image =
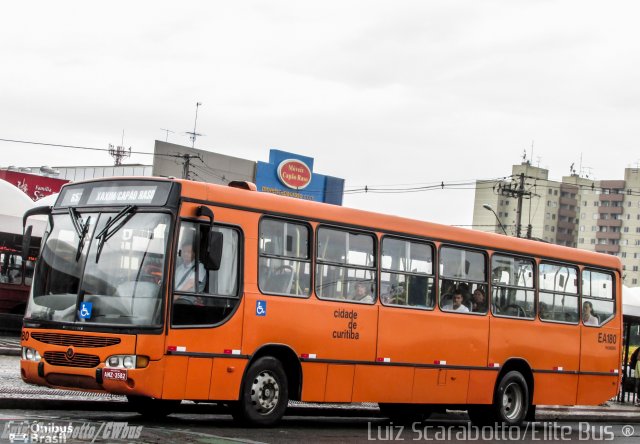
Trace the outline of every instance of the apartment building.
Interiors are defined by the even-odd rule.
[[[625,285],[633,287],[640,285],[640,168],[625,168],[624,180],[593,180],[574,174],[564,177],[559,181],[550,180],[546,169],[536,167],[525,162],[512,167],[512,175],[509,179],[500,181],[476,181],[473,221],[474,229],[511,235],[516,235],[518,216],[518,194],[523,194],[521,217],[521,236],[566,246],[579,248],[619,256],[623,264]]]

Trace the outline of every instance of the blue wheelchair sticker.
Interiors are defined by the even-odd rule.
[[[266,312],[267,306],[266,301],[258,300],[256,303],[256,316],[266,316]]]
[[[92,310],[92,303],[88,302],[81,302],[80,307],[79,314],[79,318],[82,319],[89,319],[91,318]]]

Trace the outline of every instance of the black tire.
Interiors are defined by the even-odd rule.
[[[180,400],[164,400],[141,396],[127,395],[128,404],[132,407],[132,410],[137,412],[147,419],[163,418],[177,410],[181,402]]]
[[[282,365],[278,359],[271,357],[261,357],[250,366],[245,375],[241,390],[239,402],[232,407],[232,414],[236,420],[251,426],[272,426],[279,422],[284,415],[288,402],[288,381]]]
[[[519,371],[510,371],[503,376],[498,385],[494,394],[493,413],[495,420],[499,423],[509,426],[519,426],[526,420],[530,406],[529,389],[525,379]]]
[[[388,418],[395,423],[400,424],[410,424],[427,420],[433,411],[427,406],[419,404],[401,404],[379,403],[379,407],[381,415]]]

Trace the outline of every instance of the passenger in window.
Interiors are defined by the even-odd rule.
[[[486,296],[483,290],[479,287],[473,292],[472,301],[472,309],[471,311],[479,313],[486,313],[487,309],[487,301]]]
[[[539,306],[540,315],[540,319],[547,319],[549,316],[549,308],[544,302],[540,302],[540,308]]]
[[[175,289],[178,291],[182,291],[195,292],[196,260],[192,242],[185,242],[179,250],[178,255],[180,257],[179,262],[175,269]],[[206,273],[203,264],[198,261],[198,271],[199,277],[198,288],[198,292],[204,291],[205,285]]]
[[[367,284],[364,282],[357,282],[355,286],[354,292],[353,300],[364,303],[373,303],[373,298]]]
[[[458,312],[463,313],[468,313],[469,309],[463,304],[463,292],[458,286],[454,292],[452,297],[452,301],[444,306],[443,310]]]
[[[591,301],[584,301],[582,309],[582,317],[584,325],[598,326],[599,324],[598,318],[595,315]]]

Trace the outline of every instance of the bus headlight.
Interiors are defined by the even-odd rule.
[[[110,368],[124,368],[128,369],[139,368],[143,368],[147,367],[149,360],[148,356],[126,355],[112,355],[105,360],[106,366]]]
[[[123,366],[126,368],[134,368],[135,360],[135,356],[124,356],[123,362]]]
[[[24,360],[35,361],[37,362],[41,360],[41,357],[38,351],[32,348],[28,347],[22,347],[22,359]]]

